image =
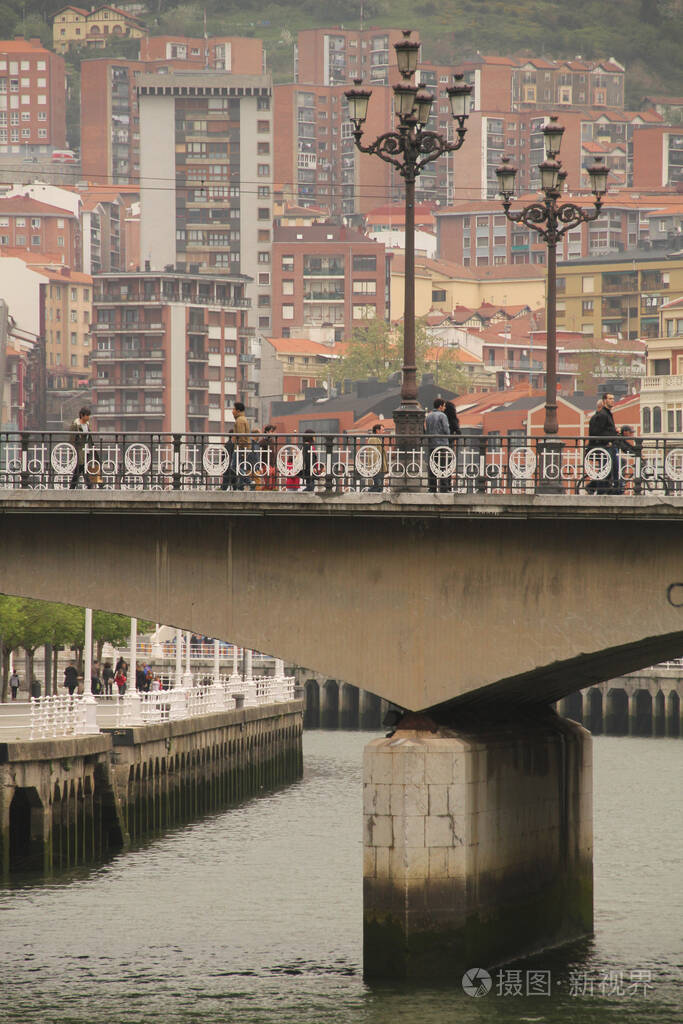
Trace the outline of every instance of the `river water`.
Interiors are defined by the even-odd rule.
[[[455,974],[440,987],[363,984],[361,965],[361,752],[373,734],[317,731],[304,733],[305,776],[299,784],[178,830],[96,868],[38,884],[24,880],[0,892],[0,1021],[15,1024],[176,1024],[199,1021],[208,1024],[468,1024],[527,1021],[542,1024],[679,1024],[683,1018],[683,909],[681,903],[683,741],[600,737],[594,738],[596,935],[593,940],[492,973],[493,986],[485,998],[468,997]],[[552,995],[517,995],[530,979]]]

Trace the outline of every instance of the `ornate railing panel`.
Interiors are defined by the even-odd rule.
[[[683,439],[650,436],[628,443],[622,438],[589,439],[582,437],[507,436],[488,435],[447,438],[424,437],[407,449],[397,447],[393,438],[368,435],[297,434],[254,436],[236,446],[232,436],[197,434],[96,433],[79,449],[70,434],[54,432],[0,432],[0,489],[59,489],[88,486],[111,490],[244,490],[306,492],[320,495],[350,492],[377,492],[407,485],[411,490],[488,494],[508,494],[553,491],[557,493],[672,494],[683,493]]]

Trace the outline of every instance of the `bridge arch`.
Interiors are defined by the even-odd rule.
[[[8,492],[1,495],[0,591],[57,601],[77,593],[78,603],[174,625],[264,651],[369,691],[406,709],[431,709],[455,701],[556,701],[574,691],[683,654],[683,582],[673,570],[683,553],[683,498],[567,498],[562,496],[340,495],[230,494],[191,492]],[[614,613],[627,606],[633,614]]]

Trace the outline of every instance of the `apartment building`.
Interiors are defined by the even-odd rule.
[[[129,255],[126,251],[125,219],[132,200],[137,200],[138,192],[128,189],[123,192],[107,186],[95,185],[79,190],[82,199],[81,214],[82,242],[83,254],[82,265],[85,272],[92,274],[97,274],[129,269]],[[139,265],[139,253],[133,253],[133,268]]]
[[[493,198],[497,195],[498,185],[495,171],[503,155],[507,155],[518,169],[517,184],[520,191],[537,191],[541,185],[538,166],[545,157],[542,129],[550,116],[558,113],[558,109],[550,106],[544,111],[476,111],[470,114],[466,141],[461,151],[455,155],[455,193],[458,199],[473,198]],[[560,120],[565,129],[560,156],[570,189],[587,189],[590,184],[586,169],[600,155],[610,171],[609,185],[612,190],[634,185],[634,137],[637,130],[646,125],[660,122],[659,115],[651,111],[639,112],[588,109],[584,111],[561,110]]]
[[[66,147],[66,123],[65,119],[66,83],[64,59],[43,47],[39,39],[24,39],[20,37],[10,41],[0,41],[0,156],[7,154],[20,154],[24,157],[35,157]]]
[[[571,60],[548,60],[541,58],[518,58],[484,55],[479,55],[463,64],[462,68],[468,81],[473,85],[473,109],[507,111],[553,106],[564,109],[593,107],[607,109],[624,110],[625,67],[614,59],[587,61],[577,57]]]
[[[657,337],[649,340],[647,358],[647,375],[643,378],[641,386],[641,428],[643,434],[656,434],[683,435],[683,298],[676,298],[662,305],[660,311],[660,326]]]
[[[138,80],[141,133],[141,256],[154,270],[173,265],[178,271],[246,274],[250,279],[246,292],[255,310],[255,326],[260,333],[271,334],[271,279],[273,151],[272,87],[269,75],[234,75],[217,71],[175,72],[164,75],[141,73]]]
[[[334,345],[327,345],[305,338],[272,338],[264,339],[262,346],[261,361],[263,387],[261,398],[265,397],[266,380],[269,382],[268,394],[272,399],[280,401],[303,401],[311,390],[326,389],[331,381],[331,368],[335,361],[339,359],[339,354]]]
[[[81,250],[79,217],[72,210],[59,208],[23,195],[14,195],[0,199],[0,248],[23,250],[57,258],[68,266],[80,270]]]
[[[387,269],[384,246],[356,230],[331,224],[320,224],[306,228],[276,227],[273,248],[273,337],[300,337],[309,328],[332,325],[337,342],[343,340],[365,319],[386,316]]]
[[[557,278],[557,326],[600,339],[604,337],[632,339],[650,339],[658,337],[660,328],[660,311],[665,303],[683,296],[683,254],[669,255],[647,251],[633,250],[618,257],[612,256],[558,263]]]
[[[263,40],[249,37],[189,37],[166,35],[144,36],[140,42],[140,61],[144,62],[167,61],[172,60],[178,69],[199,70],[203,68],[226,71],[235,74],[258,74],[264,71],[264,63]]]
[[[355,78],[363,78],[370,84],[391,84],[399,78],[394,47],[404,37],[401,30],[375,27],[363,30],[351,30],[338,27],[310,29],[299,31],[295,51],[295,82],[301,84],[330,86],[351,84]],[[411,38],[419,42],[419,33],[413,32]]]
[[[438,257],[467,266],[492,266],[510,264],[546,263],[547,247],[539,234],[522,224],[510,222],[504,214],[500,200],[463,201],[445,209],[435,211]],[[650,217],[661,210],[662,199],[640,197],[622,191],[607,195],[601,216],[593,221],[582,224],[563,236],[558,247],[558,258],[568,260],[595,257],[611,252],[617,254],[650,242]],[[593,203],[592,195],[567,193],[561,199],[590,209]],[[520,208],[536,199],[536,194],[522,194],[515,200],[513,208]]]
[[[247,350],[251,331],[246,322],[250,303],[245,294],[246,280],[243,275],[144,271],[140,272],[98,275],[94,281],[92,369],[93,409],[99,428],[120,431],[224,432],[232,421],[231,408],[236,398],[244,402],[253,417],[255,391],[246,371],[253,358]]]
[[[82,174],[88,180],[102,184],[123,184],[139,182],[139,150],[140,134],[137,77],[140,72],[164,74],[174,70],[204,69],[207,59],[209,69],[234,73],[261,74],[263,62],[263,45],[261,40],[235,37],[214,37],[198,40],[167,36],[141,39],[139,60],[100,58],[83,61],[81,67],[81,110]]]
[[[676,127],[664,124],[651,124],[640,126],[633,134],[633,183],[636,188],[656,187],[683,189],[683,129],[680,125]]]
[[[76,379],[89,377],[90,337],[90,326],[92,318],[92,296],[93,276],[50,264],[36,268],[47,281],[45,292],[44,330],[48,384],[55,375],[60,375],[71,385]]]
[[[98,7],[84,8],[68,5],[58,10],[53,16],[53,45],[56,53],[64,53],[72,46],[86,46],[94,48],[103,48],[109,40],[142,38],[147,30],[143,23],[133,16],[112,5],[102,5]]]

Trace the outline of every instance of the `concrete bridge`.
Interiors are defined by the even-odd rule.
[[[367,975],[424,976],[475,964],[488,965],[586,934],[592,927],[592,795],[590,737],[582,728],[559,718],[548,706],[575,690],[679,656],[683,651],[683,498],[665,495],[591,496],[524,494],[313,493],[16,490],[0,493],[0,592],[59,601],[71,595],[80,604],[168,623],[260,650],[370,691],[408,711],[392,737],[371,744],[365,763],[365,966]]]

